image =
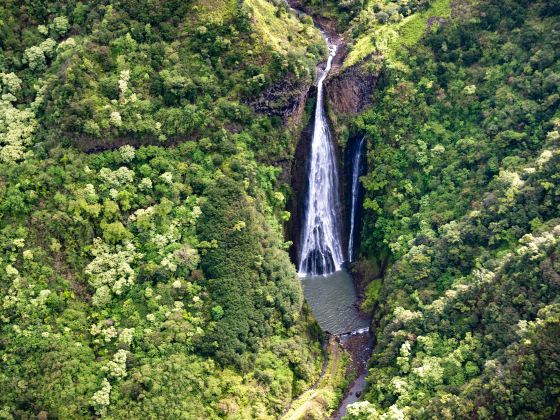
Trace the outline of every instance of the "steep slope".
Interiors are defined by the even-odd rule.
[[[560,127],[559,2],[486,0],[477,2],[451,3],[449,11],[427,14],[432,7],[436,12],[441,2],[429,2],[427,11],[385,23],[385,28],[368,31],[359,26],[360,18],[349,24],[357,36],[346,63],[349,72],[353,64],[380,74],[371,109],[341,121],[353,131],[367,134],[369,173],[362,179],[366,192],[360,266],[374,266],[387,258],[391,261],[382,281],[372,281],[363,307],[373,311],[376,343],[368,377],[369,389],[364,400],[348,410],[351,418],[547,418],[556,412],[559,402],[558,342],[559,304],[558,230],[560,194],[558,184]]]
[[[281,239],[287,188],[276,181],[281,170],[266,163],[291,158],[292,134],[282,125],[285,103],[271,104],[265,113],[257,113],[251,104],[271,86],[282,82],[298,88],[283,90],[288,103],[312,83],[316,64],[324,50],[320,35],[313,26],[262,0],[230,1],[163,2],[126,0],[97,2],[7,1],[0,6],[0,204],[0,416],[8,418],[161,417],[194,418],[274,418],[319,376],[322,360],[318,329],[303,307],[301,287]]]

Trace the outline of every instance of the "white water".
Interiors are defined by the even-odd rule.
[[[355,232],[357,219],[359,192],[360,183],[359,179],[362,163],[362,156],[365,143],[365,136],[364,136],[357,147],[352,164],[352,184],[350,224],[349,243],[348,249],[349,255],[349,261],[353,262],[355,258],[355,238],[356,234]]]
[[[332,44],[325,37],[329,50],[329,55],[326,65],[325,70],[320,73],[317,90],[317,101],[314,119],[314,128],[311,149],[311,157],[308,176],[308,189],[306,199],[306,209],[301,244],[301,252],[299,264],[299,276],[324,275],[340,270],[344,261],[341,236],[341,227],[339,223],[339,215],[341,209],[339,195],[339,181],[336,157],[329,127],[324,110],[323,83],[331,68],[332,61],[336,53],[336,46]]]

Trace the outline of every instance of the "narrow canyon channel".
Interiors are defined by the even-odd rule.
[[[345,221],[341,191],[343,184],[340,172],[334,137],[329,124],[325,104],[324,83],[328,76],[337,53],[337,44],[332,42],[328,33],[323,32],[329,53],[325,67],[318,69],[317,96],[309,155],[305,157],[307,161],[307,177],[303,218],[298,259],[297,264],[306,299],[323,331],[333,336],[349,351],[352,358],[360,360],[353,364],[358,377],[351,384],[334,417],[338,418],[345,413],[347,405],[355,401],[365,387],[366,363],[371,347],[369,332],[369,320],[358,311],[356,289],[351,275],[346,269],[349,259],[353,260],[355,255],[356,239],[359,234],[358,217],[361,197],[359,183],[365,152],[365,137],[358,139],[353,151],[354,156],[350,160],[352,178],[349,187],[350,202],[348,228],[342,225]],[[344,233],[349,231],[351,237],[345,238]]]

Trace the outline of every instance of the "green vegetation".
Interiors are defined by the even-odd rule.
[[[266,196],[276,196],[271,185],[274,169],[256,165],[250,154],[240,151],[225,160],[221,166],[224,175],[215,177],[217,169],[194,141],[189,141],[172,150],[153,146],[136,149],[126,146],[118,150],[91,155],[56,148],[40,159],[30,158],[16,165],[3,166],[0,173],[5,183],[2,192],[2,346],[1,403],[3,416],[22,416],[46,412],[51,416],[76,417],[97,413],[120,417],[130,413],[174,413],[178,416],[258,415],[275,417],[291,399],[316,379],[321,365],[321,349],[306,330],[309,320],[300,316],[302,297],[295,271],[281,247],[276,229],[264,219],[275,220],[275,212],[283,212],[282,200],[265,210]],[[215,212],[216,201],[221,204],[222,220]],[[224,370],[220,363],[236,367]]]
[[[262,41],[273,47],[276,52],[287,53],[291,52],[302,56],[309,52],[307,48],[310,45],[310,41],[315,42],[317,47],[322,48],[322,40],[316,30],[310,25],[308,20],[304,21],[309,24],[302,24],[295,14],[289,13],[288,9],[282,1],[278,1],[276,5],[267,1],[257,0],[248,0],[247,5],[252,9],[252,14],[255,24],[255,31]],[[279,15],[283,19],[277,19]]]
[[[370,172],[362,178],[366,193],[361,253],[365,259],[390,254],[390,266],[380,284],[376,279],[367,289],[364,307],[375,308],[376,344],[371,361],[366,398],[349,409],[349,418],[547,418],[555,413],[560,402],[559,340],[560,310],[559,255],[560,147],[559,2],[486,0],[455,5],[452,16],[426,30],[426,11],[405,19],[394,40],[373,101],[375,105],[354,120],[354,129],[366,131],[370,142],[368,156]],[[390,54],[403,65],[392,65]]]
[[[344,392],[355,376],[353,374],[349,375],[351,371],[349,356],[342,346],[331,336],[327,346],[328,358],[328,362],[325,367],[324,374],[312,388],[308,390],[292,403],[289,410],[282,418],[286,420],[297,420],[303,418],[314,418],[319,419],[328,418],[336,409],[344,394]]]
[[[396,3],[390,2],[384,5],[375,2],[361,13],[352,32],[354,39],[351,50],[344,64],[346,68],[358,63],[372,54],[381,55],[388,66],[403,68],[403,64],[395,55],[404,48],[413,46],[426,34],[427,30],[437,26],[437,20],[427,25],[431,20],[449,17],[450,9],[450,0],[433,0],[420,2],[414,6],[414,1],[408,7],[402,4],[398,8]],[[378,13],[371,13],[376,9]]]
[[[350,45],[350,50],[344,62],[344,68],[348,68],[361,62],[367,58],[374,62],[372,55],[383,58],[388,65],[400,67],[404,64],[396,58],[396,53],[418,42],[428,31],[436,27],[441,19],[448,18],[450,14],[451,0],[369,0],[363,1],[347,0],[343,1],[325,0],[308,0],[302,2],[312,14],[327,18],[337,23],[340,32],[345,32],[346,40]]]
[[[125,2],[119,5],[73,2],[61,3],[54,1],[20,7],[14,2],[2,6],[2,22],[13,22],[12,26],[4,25],[2,71],[9,76],[13,71],[23,87],[12,84],[9,92],[13,97],[3,99],[6,107],[18,104],[20,122],[40,119],[43,130],[35,136],[37,140],[78,147],[83,150],[93,150],[133,142],[137,144],[174,144],[188,137],[203,138],[224,129],[235,132],[242,128],[251,135],[262,136],[271,124],[279,129],[279,121],[255,116],[246,104],[279,79],[296,84],[311,83],[316,63],[323,51],[323,44],[319,34],[313,27],[284,12],[277,17],[273,6],[262,0],[240,3],[234,0],[206,4],[201,2],[167,2],[159,7],[139,2]],[[267,153],[272,147],[277,154],[287,151],[289,142],[277,129],[276,136],[249,143],[256,150],[266,145]],[[30,131],[14,141],[13,159],[23,153],[23,147],[29,145]]]
[[[377,278],[369,283],[366,289],[365,298],[363,302],[361,307],[364,312],[373,312],[375,305],[379,302],[381,291],[382,283],[381,279]]]
[[[351,360],[331,339],[329,365],[321,381],[323,335],[308,310],[293,264],[289,261],[283,229],[290,188],[284,183],[301,127],[285,121],[314,79],[316,65],[327,51],[310,18],[298,19],[280,0],[103,0],[5,0],[0,9],[0,418],[279,418],[293,400],[288,416],[322,418],[334,409],[342,394]],[[362,309],[373,313],[374,348],[363,400],[348,408],[348,418],[369,419],[551,418],[560,407],[560,0],[346,0],[301,2],[312,12],[333,20],[349,42],[349,54],[339,77],[352,77],[352,65],[376,74],[373,105],[358,115],[336,116],[337,133],[366,133],[369,171],[361,180],[366,189],[360,258],[352,267],[364,283]]]
[[[148,1],[64,2],[54,1],[5,1],[0,8],[0,390],[0,418],[168,417],[179,418],[277,418],[291,400],[317,381],[323,359],[316,325],[304,307],[301,287],[282,240],[287,188],[276,180],[281,171],[268,162],[291,158],[293,138],[277,115],[256,114],[248,104],[274,84],[309,85],[324,48],[319,33],[309,24],[262,0],[238,1]]]

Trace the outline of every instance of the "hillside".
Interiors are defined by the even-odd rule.
[[[275,418],[285,406],[318,378],[323,360],[317,326],[303,307],[302,289],[286,252],[281,226],[285,217],[285,186],[276,181],[281,171],[269,162],[289,158],[293,146],[290,131],[283,125],[285,102],[269,104],[268,113],[256,113],[250,102],[275,84],[283,83],[294,91],[284,90],[289,99],[310,85],[325,48],[316,28],[264,0],[244,2],[172,2],[132,1],[80,2],[44,1],[4,2],[0,8],[0,76],[2,95],[0,111],[0,298],[2,307],[0,323],[0,417],[5,418],[59,418],[157,416],[184,418],[250,417]]]
[[[165,0],[5,0],[0,6],[0,419],[52,418],[323,419],[342,412],[345,419],[549,419],[560,413],[560,0]],[[350,236],[356,238],[355,259],[349,253]]]
[[[365,193],[360,270],[366,273],[388,263],[388,269],[368,286],[363,307],[374,315],[375,341],[365,400],[352,406],[350,418],[547,418],[556,412],[559,403],[558,338],[559,327],[558,236],[560,192],[558,188],[560,127],[559,2],[491,0],[448,4],[432,0],[416,14],[385,19],[385,12],[372,2],[349,24],[351,50],[345,63],[350,74],[354,65],[377,72],[379,78],[368,109],[355,115],[335,116],[348,132],[364,132],[368,140],[368,173],[362,177]],[[376,9],[374,26],[361,25]]]

